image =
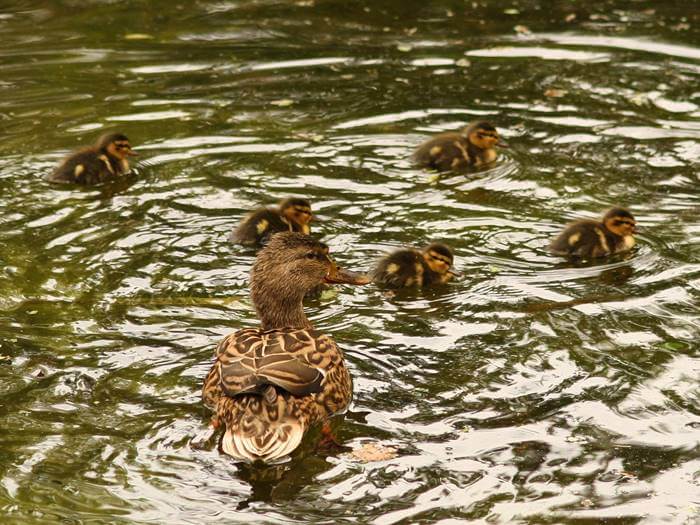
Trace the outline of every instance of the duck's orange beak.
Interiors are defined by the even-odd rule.
[[[361,285],[365,285],[371,282],[371,279],[367,275],[342,269],[337,266],[335,262],[331,260],[331,267],[328,273],[324,278],[324,282],[330,284],[342,284]]]

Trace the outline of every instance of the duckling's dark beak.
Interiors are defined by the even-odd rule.
[[[325,276],[324,281],[329,284],[342,284],[365,285],[371,282],[371,280],[367,275],[341,269],[332,261],[331,267],[327,275]]]
[[[502,139],[500,138],[499,137],[499,141],[496,146],[507,149],[510,148],[510,145]]]
[[[639,233],[640,232],[640,228],[639,226],[635,224],[632,229],[632,233],[635,234]]]
[[[138,156],[139,154],[133,150],[131,149],[129,149],[127,153],[130,156]]]
[[[463,274],[453,269],[449,269],[447,272],[447,273],[452,275],[455,277],[462,277],[463,275]]]

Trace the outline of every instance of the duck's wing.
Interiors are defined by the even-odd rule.
[[[413,155],[413,159],[414,163],[421,167],[429,168],[441,171],[447,171],[472,164],[473,160],[470,155],[468,149],[468,145],[464,138],[458,133],[449,132],[436,136],[422,144],[416,149]]]
[[[581,258],[599,257],[610,252],[605,235],[600,225],[594,221],[588,220],[581,220],[568,225],[562,233],[550,243],[549,250],[554,254],[566,257]]]
[[[253,212],[243,219],[241,223],[230,235],[229,239],[233,242],[248,245],[260,245],[265,243],[270,236],[277,232],[290,231],[292,226],[283,218],[278,210],[271,208],[263,208]]]
[[[414,250],[406,249],[396,251],[381,259],[371,274],[375,283],[382,284],[394,288],[398,288],[414,286],[421,286],[425,267],[420,254]]]
[[[248,393],[262,394],[268,385],[273,385],[296,396],[304,396],[321,391],[326,371],[336,360],[340,362],[340,354],[332,340],[311,330],[277,330],[265,332],[251,329],[237,332],[226,337],[218,346],[216,360],[205,383],[203,396],[208,405],[214,404],[218,393],[233,397]]]

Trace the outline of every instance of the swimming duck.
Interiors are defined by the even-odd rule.
[[[549,248],[552,253],[569,258],[584,259],[603,257],[613,254],[628,251],[635,245],[634,233],[636,233],[636,220],[628,210],[618,207],[614,207],[607,211],[600,222],[593,220],[580,220],[572,223],[551,243]]]
[[[495,146],[507,147],[505,143],[501,141],[497,130],[491,123],[481,121],[470,124],[459,132],[450,132],[439,134],[420,145],[413,154],[413,160],[417,166],[443,171],[455,170],[470,166],[478,166],[495,161],[497,155]]]
[[[443,284],[459,274],[451,269],[454,261],[452,250],[446,245],[439,243],[432,243],[420,251],[413,249],[400,249],[381,259],[372,273],[373,281],[394,288],[415,287],[425,287],[435,284]]]
[[[128,138],[124,134],[118,133],[103,134],[93,146],[75,152],[69,155],[47,179],[52,182],[69,183],[74,183],[86,185],[92,185],[116,178],[129,172],[130,168],[127,157],[138,155],[132,149]]]
[[[214,364],[204,383],[202,394],[204,404],[215,412],[212,423],[215,428],[223,424],[225,431],[221,443],[222,451],[240,461],[251,462],[258,460],[269,463],[283,458],[294,451],[309,428],[346,409],[351,399],[352,383],[341,352],[331,337],[316,330],[304,314],[302,299],[309,290],[323,283],[367,284],[370,280],[365,276],[340,269],[329,255],[328,246],[296,231],[274,234],[258,255],[251,271],[251,297],[260,321],[260,327],[241,330],[226,337],[217,347]]]
[[[273,233],[288,231],[300,232],[308,235],[310,231],[309,224],[313,217],[309,200],[298,198],[287,198],[282,200],[277,208],[271,207],[257,209],[246,216],[240,224],[229,236],[230,241],[238,244],[254,246],[262,246]]]

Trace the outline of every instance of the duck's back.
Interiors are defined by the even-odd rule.
[[[399,288],[415,286],[419,287],[423,285],[424,276],[427,269],[423,258],[421,254],[415,250],[409,249],[402,249],[394,252],[381,259],[372,273],[372,277],[374,282],[394,288]]]
[[[93,148],[87,148],[72,154],[62,162],[56,170],[46,178],[51,182],[68,183],[74,183],[88,185],[98,184],[120,175],[124,171],[118,163],[110,160],[105,154],[101,154]]]
[[[434,169],[440,171],[445,171],[457,169],[468,166],[473,165],[473,160],[470,154],[468,142],[460,133],[452,132],[437,135],[420,145],[413,154],[413,159],[414,163],[421,167]]]
[[[230,334],[217,347],[216,360],[205,382],[202,395],[206,405],[216,412],[216,417],[226,422],[226,431],[222,439],[222,450],[235,458],[248,461],[261,460],[268,462],[289,455],[299,444],[304,434],[312,425],[346,409],[351,399],[352,383],[341,352],[330,337],[309,329],[287,329],[264,331],[249,329]]]
[[[611,254],[615,249],[615,239],[605,229],[601,223],[591,220],[583,220],[570,224],[550,245],[550,251],[557,255],[584,259],[602,257]]]
[[[243,219],[240,225],[230,234],[229,239],[232,242],[252,246],[261,246],[275,233],[293,230],[292,226],[282,216],[278,210],[267,208],[262,208],[253,212]]]

